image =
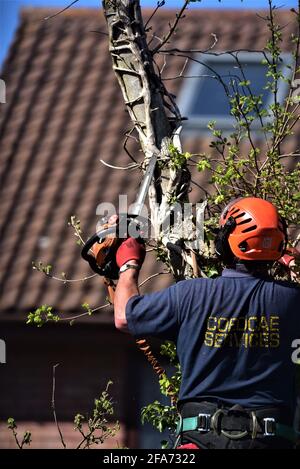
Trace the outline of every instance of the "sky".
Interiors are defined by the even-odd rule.
[[[0,0],[0,68],[7,53],[17,27],[20,8],[25,7],[51,7],[61,9],[68,5],[73,0]],[[268,4],[268,0],[222,0],[221,3],[217,0],[201,0],[191,4],[191,8],[232,8],[253,9],[266,8]],[[71,8],[99,8],[101,0],[78,0]],[[276,5],[286,8],[296,7],[297,0],[277,0]],[[177,8],[182,5],[183,0],[166,0],[165,8]],[[158,0],[141,0],[141,6],[155,7]]]

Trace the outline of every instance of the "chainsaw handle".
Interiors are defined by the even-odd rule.
[[[105,229],[96,233],[87,240],[84,245],[81,252],[81,255],[84,260],[88,262],[91,268],[96,274],[100,275],[104,275],[104,274],[103,270],[99,267],[96,261],[96,259],[89,251],[93,248],[94,244],[100,241],[108,235],[116,232],[116,227],[115,225],[113,226]]]
[[[96,233],[87,240],[82,249],[81,254],[82,258],[89,263],[92,270],[97,274],[103,276],[108,276],[106,272],[97,264],[95,256],[89,252],[96,243],[101,242],[109,235],[114,235],[118,238],[125,239],[128,237],[128,227],[130,223],[134,221],[138,227],[143,226],[148,220],[139,216],[124,213],[119,215],[119,219],[115,224]]]

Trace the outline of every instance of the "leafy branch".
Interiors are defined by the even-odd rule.
[[[107,384],[106,389],[101,394],[98,399],[94,399],[94,408],[90,417],[86,415],[86,417],[81,414],[77,414],[74,419],[75,429],[77,431],[82,435],[82,439],[76,449],[87,449],[96,444],[103,444],[106,439],[115,436],[120,429],[120,425],[118,421],[112,426],[108,426],[108,417],[114,416],[114,410],[112,398],[108,394],[109,387],[113,384],[110,380]]]
[[[75,449],[88,449],[95,445],[102,444],[109,438],[115,437],[120,429],[120,425],[118,421],[112,425],[108,422],[114,414],[114,407],[112,399],[108,392],[109,388],[113,383],[109,381],[106,386],[105,390],[100,394],[99,398],[94,400],[94,407],[91,416],[84,417],[82,414],[77,414],[74,418],[74,430],[79,432],[83,437]],[[7,421],[8,429],[12,431],[16,444],[19,449],[23,449],[25,445],[30,445],[32,440],[31,432],[26,431],[20,440],[18,435],[17,428],[18,428],[14,418],[10,417]],[[56,415],[55,397],[56,379],[55,375],[58,364],[53,366],[52,385],[52,393],[51,406],[55,423],[58,431],[61,443],[65,450],[67,446]]]
[[[67,321],[72,325],[76,319],[86,316],[91,316],[94,312],[99,311],[111,306],[110,302],[95,308],[91,308],[88,303],[84,303],[80,306],[83,308],[84,312],[76,315],[66,317],[61,314],[53,314],[53,307],[45,304],[37,308],[35,311],[28,313],[27,318],[26,324],[34,325],[38,327],[42,327],[44,325],[49,322]]]
[[[77,239],[77,243],[79,246],[83,246],[85,243],[84,239],[82,237],[81,223],[79,219],[74,215],[73,214],[70,218],[70,221],[68,222],[68,226],[72,227],[74,230],[74,234]]]
[[[176,347],[174,343],[170,341],[167,341],[161,345],[160,354],[168,358],[170,363],[174,369],[173,376],[169,377],[164,373],[159,380],[159,383],[161,394],[167,397],[171,397],[171,405],[165,405],[156,400],[153,402],[142,408],[141,415],[141,419],[142,423],[149,422],[161,433],[168,429],[171,433],[175,433],[178,416],[176,405],[176,403],[179,391],[181,378],[181,372],[180,367],[176,353]],[[163,442],[163,447],[166,447],[170,444],[167,442]]]
[[[10,417],[7,421],[7,425],[9,430],[11,430],[15,441],[19,449],[23,449],[27,444],[29,446],[32,440],[30,431],[25,431],[25,432],[22,437],[22,440],[20,440],[18,435],[17,428],[18,428],[14,418]]]
[[[96,274],[93,274],[82,278],[74,279],[68,279],[65,272],[61,272],[61,276],[59,277],[51,274],[53,267],[51,264],[45,264],[41,261],[32,261],[32,269],[38,271],[42,273],[49,278],[64,283],[64,284],[71,283],[83,282],[92,278],[96,276]]]

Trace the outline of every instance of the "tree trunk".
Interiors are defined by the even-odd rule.
[[[186,278],[194,275],[191,267],[194,263],[189,251],[183,243],[180,221],[176,221],[169,232],[163,232],[163,222],[171,213],[174,200],[181,204],[188,201],[189,178],[189,172],[185,164],[175,168],[170,158],[170,142],[181,151],[178,128],[180,124],[181,118],[179,111],[173,98],[167,91],[159,76],[155,72],[152,53],[149,49],[148,45],[139,2],[138,0],[103,0],[103,8],[108,27],[109,37],[109,48],[115,73],[122,91],[124,100],[131,119],[138,134],[141,146],[145,156],[144,167],[152,154],[156,154],[160,163],[155,172],[155,180],[152,184],[149,191],[149,201],[153,226],[157,228],[156,240],[161,249],[165,250],[168,256],[168,263],[176,279]],[[171,247],[177,245],[176,249],[167,249]]]

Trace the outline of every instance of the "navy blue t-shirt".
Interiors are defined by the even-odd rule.
[[[231,404],[238,404],[249,408],[274,405],[294,407],[294,388],[295,366],[292,361],[292,341],[300,337],[300,288],[288,282],[279,282],[272,279],[255,277],[246,272],[225,269],[221,277],[213,279],[196,279],[183,281],[157,293],[131,297],[126,306],[126,315],[129,331],[136,337],[154,336],[174,341],[177,346],[177,352],[182,371],[182,379],[179,397],[180,402],[190,399],[211,399]]]

